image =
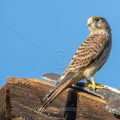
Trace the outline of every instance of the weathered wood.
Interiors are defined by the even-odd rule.
[[[107,88],[101,89],[97,89],[94,91],[87,87],[86,84],[82,83],[78,82],[80,83],[75,84],[75,88],[74,86],[75,90],[77,87],[80,91],[80,89],[92,94],[100,97],[105,100],[107,104],[106,103],[106,108],[108,111],[118,115],[120,115],[120,91],[118,89],[112,88],[108,86],[104,86]]]
[[[46,83],[46,82],[34,79],[10,78],[9,77],[8,81],[5,86],[1,89],[0,94],[0,120],[64,120],[62,119],[71,120],[118,120],[119,115],[115,115],[109,112],[105,109],[107,102],[99,97],[89,93],[82,89],[70,88],[63,92],[46,110],[43,114],[40,114],[39,110],[43,103],[43,100],[42,100],[45,95],[54,85],[51,81],[51,83]]]

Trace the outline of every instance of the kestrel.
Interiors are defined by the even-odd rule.
[[[94,90],[98,88],[103,88],[103,86],[95,83],[94,78],[95,73],[102,67],[108,58],[108,57],[110,53],[112,41],[112,36],[110,27],[108,23],[105,18],[97,16],[93,16],[95,17],[90,17],[87,22],[88,27],[91,32],[85,41],[78,49],[74,55],[73,58],[67,68],[58,80],[55,87],[51,89],[44,99],[45,103],[44,104],[40,109],[41,113],[42,112],[44,111],[46,107],[48,107],[51,102],[67,88],[80,80],[85,79],[86,79],[88,84],[86,84]]]

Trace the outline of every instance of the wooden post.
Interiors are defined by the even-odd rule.
[[[107,110],[106,109],[106,105],[108,104],[107,100],[108,99],[104,100],[97,96],[99,91],[100,94],[100,90],[96,92],[97,95],[95,95],[83,89],[79,89],[77,85],[75,88],[70,88],[64,91],[46,110],[43,114],[40,114],[39,110],[43,103],[43,100],[42,100],[45,95],[50,89],[50,88],[54,86],[54,84],[39,80],[31,78],[26,79],[24,78],[9,78],[8,81],[3,87],[0,91],[0,120],[64,120],[62,119],[71,120],[119,120],[119,111],[118,109],[118,114],[115,115]]]

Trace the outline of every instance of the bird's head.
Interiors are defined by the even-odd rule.
[[[101,30],[102,31],[110,31],[110,27],[105,18],[98,16],[93,16],[95,17],[90,17],[87,22],[87,24],[89,28],[92,32],[96,32]]]

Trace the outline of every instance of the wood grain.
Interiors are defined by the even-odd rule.
[[[75,89],[69,88],[60,95],[46,110],[43,114],[40,114],[39,110],[43,103],[43,100],[42,100],[45,95],[50,89],[50,88],[54,86],[55,85],[51,83],[47,83],[43,81],[31,78],[25,79],[27,78],[9,78],[7,83],[3,87],[0,91],[0,120],[66,120],[114,120],[118,120],[120,116],[116,116],[105,109],[106,103],[106,101],[101,99],[102,98],[93,95],[87,92],[77,89]]]

